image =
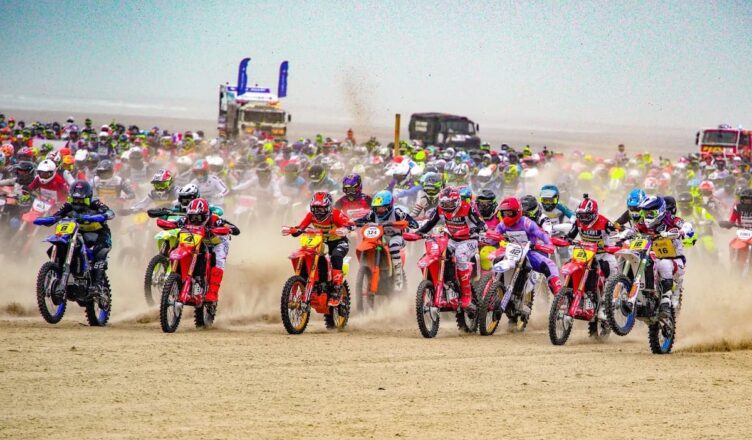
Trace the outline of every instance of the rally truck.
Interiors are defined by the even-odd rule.
[[[436,146],[461,148],[466,149],[476,149],[480,148],[480,138],[476,135],[480,127],[467,117],[443,113],[429,112],[431,113],[412,113],[408,128],[410,140],[419,140],[425,145],[432,145]]]
[[[715,156],[720,156],[731,157],[738,156],[748,159],[752,158],[752,131],[740,128],[733,128],[727,124],[722,124],[714,128],[702,129],[696,133],[695,143],[699,148],[701,154],[711,154]]]

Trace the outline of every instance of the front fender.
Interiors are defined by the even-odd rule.
[[[192,253],[192,249],[190,249],[183,247],[179,247],[175,249],[173,249],[170,253],[170,259],[174,261],[179,261],[188,256]]]

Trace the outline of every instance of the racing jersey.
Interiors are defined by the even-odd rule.
[[[729,222],[739,225],[746,229],[752,229],[752,209],[744,209],[741,204],[736,204],[733,209],[729,218]]]
[[[309,226],[309,225],[324,232],[324,241],[335,241],[345,238],[338,236],[334,233],[337,228],[352,226],[353,222],[341,211],[335,208],[327,219],[322,221],[317,220],[310,211],[306,213],[306,215],[297,228],[302,231]]]
[[[479,217],[477,213],[468,202],[463,201],[457,209],[453,212],[448,212],[439,207],[435,210],[430,218],[422,227],[418,229],[419,233],[425,234],[438,224],[439,220],[443,219],[452,240],[458,241],[462,241],[470,239],[477,239],[477,233],[472,229],[485,230],[485,222]]]
[[[69,187],[62,175],[56,173],[52,179],[46,183],[42,183],[38,176],[35,176],[34,179],[28,187],[29,191],[33,191],[38,190],[42,197],[62,203],[66,202],[68,195]]]

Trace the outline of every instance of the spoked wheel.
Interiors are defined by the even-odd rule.
[[[60,280],[60,271],[58,265],[52,262],[47,262],[43,264],[38,273],[36,287],[37,304],[40,312],[45,321],[52,324],[58,323],[62,318],[66,310],[67,302],[64,296],[56,299],[53,295],[57,287]]]
[[[152,257],[147,266],[144,278],[144,294],[147,305],[152,306],[155,304],[155,300],[161,295],[169,269],[169,260],[163,255],[159,254]]]
[[[324,317],[326,328],[331,329],[343,330],[346,326],[349,318],[350,308],[350,298],[349,287],[347,281],[344,281],[340,290],[340,303],[337,307],[330,306],[328,312]]]
[[[108,277],[105,275],[102,281],[98,295],[94,295],[93,299],[86,304],[85,311],[88,322],[90,326],[105,326],[109,320],[112,304],[111,289]]]
[[[370,286],[372,278],[372,274],[370,268],[366,266],[362,266],[358,272],[356,280],[356,296],[355,294],[356,309],[359,313],[363,312],[367,312],[373,309],[375,297],[370,291]]]
[[[160,322],[163,332],[168,333],[172,333],[176,331],[179,325],[182,315],[182,311],[183,305],[178,302],[182,284],[179,274],[173,273],[168,276],[161,294],[160,311]]]
[[[481,310],[479,306],[482,286],[482,282],[485,277],[480,279],[471,286],[472,298],[471,300],[473,308],[466,310],[462,309],[457,311],[456,316],[456,322],[459,330],[466,333],[474,333],[478,330],[479,315]]]
[[[672,306],[667,316],[661,316],[654,322],[649,325],[648,332],[649,343],[652,353],[657,354],[669,354],[672,349],[676,334],[676,314]]]
[[[212,327],[216,314],[217,302],[204,302],[201,306],[194,308],[194,319],[196,328],[208,328]]]
[[[481,298],[479,306],[479,314],[478,321],[479,333],[484,336],[492,335],[496,330],[500,321],[502,313],[500,310],[501,300],[503,289],[503,283],[500,281],[495,281],[487,284],[481,292]]]
[[[423,280],[419,285],[416,292],[416,317],[419,329],[423,337],[427,338],[431,338],[435,337],[438,331],[440,322],[440,317],[439,310],[434,307],[434,299],[435,291],[433,283],[428,280]]]
[[[553,345],[564,345],[570,335],[574,322],[574,318],[568,315],[570,305],[572,298],[572,289],[567,287],[561,289],[559,293],[554,297],[549,314],[549,337]]]
[[[604,289],[605,311],[608,321],[609,326],[614,333],[620,336],[625,336],[631,331],[635,323],[635,309],[628,304],[628,297],[632,284],[628,277],[622,274],[615,274],[609,278]]]
[[[588,323],[588,331],[589,337],[594,338],[598,341],[603,341],[607,339],[611,331],[610,325],[607,320],[596,319]]]
[[[299,276],[294,276],[288,279],[282,290],[280,310],[282,322],[286,330],[289,334],[299,334],[303,332],[307,326],[310,318],[310,310],[309,305],[303,302],[306,286],[305,280]]]

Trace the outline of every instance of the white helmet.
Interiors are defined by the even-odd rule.
[[[179,189],[178,194],[178,200],[181,205],[187,207],[190,202],[195,199],[200,197],[200,192],[198,186],[194,184],[188,184]]]
[[[55,164],[52,160],[45,159],[37,166],[36,173],[39,179],[42,184],[46,184],[52,181],[55,175],[57,168]]]
[[[209,165],[210,171],[214,173],[218,173],[224,169],[224,161],[222,157],[215,155],[211,155],[206,157],[206,159]]]
[[[74,161],[80,163],[84,162],[87,160],[88,156],[88,150],[82,149],[78,149],[80,150],[77,150],[74,156]]]
[[[178,173],[182,173],[191,169],[193,162],[191,158],[187,156],[182,156],[177,159],[177,163]]]

